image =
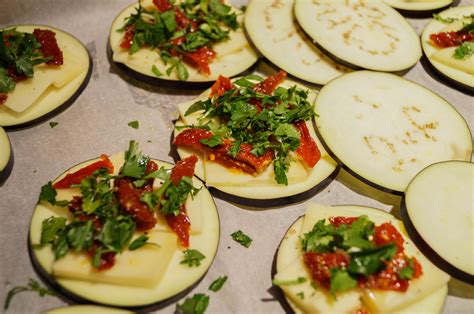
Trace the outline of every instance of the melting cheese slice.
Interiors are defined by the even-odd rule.
[[[432,59],[451,67],[452,67],[470,74],[474,74],[474,57],[471,55],[470,57],[463,59],[457,59],[453,57],[455,50],[459,47],[450,47],[448,48],[440,49],[434,53],[431,57]]]
[[[304,283],[298,284],[280,286],[290,300],[306,313],[345,313],[354,312],[362,308],[362,302],[360,298],[360,294],[356,291],[351,291],[338,294],[336,300],[329,294],[320,289],[315,289],[311,284],[311,276],[303,260],[301,255],[285,269],[276,273],[274,281],[292,281],[303,276],[306,280]]]
[[[43,95],[48,88],[61,88],[71,81],[84,71],[84,67],[74,60],[73,54],[63,50],[64,65],[60,66],[53,66],[42,64],[35,67],[34,77],[17,83],[15,88],[12,92],[8,93],[8,97],[4,105],[15,112],[23,112],[28,108],[38,99]]]
[[[153,245],[145,245],[134,251],[127,250],[116,256],[116,261],[114,266],[110,269],[102,271],[95,270],[91,264],[90,258],[85,253],[69,253],[64,257],[54,262],[53,267],[53,273],[55,277],[82,280],[93,282],[108,283],[120,285],[152,287],[155,286],[166,272],[166,269],[177,248],[177,237],[174,233],[154,231],[148,234],[149,238],[148,242],[157,244],[157,246]]]

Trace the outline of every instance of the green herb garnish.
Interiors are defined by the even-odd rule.
[[[440,15],[435,13],[434,15],[433,13],[433,18],[438,21],[445,24],[449,24],[452,23],[458,19],[454,18],[449,18],[451,17],[444,18]]]
[[[293,280],[275,280],[277,279],[272,280],[273,285],[280,286],[295,285],[304,283],[308,280],[304,277],[299,277]]]
[[[18,294],[19,293],[29,291],[36,292],[42,297],[46,295],[50,295],[52,296],[56,295],[55,292],[46,288],[41,286],[38,282],[30,278],[27,286],[17,286],[11,289],[8,293],[5,300],[4,306],[4,310],[8,309],[14,296]]]
[[[196,294],[191,298],[186,298],[185,302],[182,304],[177,304],[175,313],[180,314],[203,314],[206,310],[208,306],[210,297],[204,294],[198,294],[200,293]]]
[[[139,128],[139,121],[135,120],[130,122],[129,121],[128,126],[132,128],[137,129]]]
[[[54,121],[50,121],[52,122],[49,122],[50,127],[53,128],[57,126],[58,124],[59,126],[59,123]]]
[[[132,242],[131,242],[129,246],[129,250],[132,251],[137,249],[145,245],[149,239],[149,237],[145,235],[141,235]]]
[[[235,241],[239,243],[243,246],[247,248],[250,246],[253,240],[247,235],[240,230],[238,230],[231,234],[231,236],[233,239]]]
[[[455,59],[462,60],[470,58],[474,53],[474,42],[464,42],[463,44],[456,49],[455,50],[453,56]]]
[[[223,276],[219,277],[211,283],[211,284],[208,289],[214,292],[216,292],[220,290],[223,286],[227,280],[229,278],[226,276]]]
[[[201,262],[205,257],[200,251],[192,249],[188,249],[183,252],[184,256],[184,259],[179,263],[182,264],[186,264],[190,267],[196,267],[200,266]]]

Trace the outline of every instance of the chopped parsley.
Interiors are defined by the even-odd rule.
[[[243,246],[247,248],[250,247],[251,244],[253,240],[247,235],[240,230],[238,230],[231,234],[231,236],[233,239],[235,241],[239,243]]]
[[[302,301],[304,298],[304,292],[300,292],[296,294]]]
[[[49,122],[50,127],[53,128],[57,126],[58,124],[59,126],[59,123],[54,121],[50,121],[52,122]]]
[[[139,121],[135,120],[130,122],[129,121],[128,126],[132,128],[137,129],[139,128]]]
[[[454,18],[449,18],[451,17],[444,18],[440,15],[435,13],[434,15],[433,13],[433,18],[438,21],[445,24],[449,24],[452,23],[458,19]]]
[[[220,277],[219,277],[211,283],[211,284],[208,289],[214,292],[218,292],[223,286],[224,285],[228,278],[227,276],[222,276]]]
[[[8,291],[4,304],[4,310],[6,311],[9,307],[14,296],[18,294],[19,293],[28,291],[35,292],[36,292],[42,297],[46,295],[48,295],[53,296],[57,294],[53,291],[46,288],[42,286],[35,280],[30,278],[27,286],[17,286]]]
[[[131,242],[129,246],[129,250],[132,251],[138,249],[146,244],[149,239],[150,238],[146,235],[141,235],[132,242]]]
[[[304,277],[299,277],[293,280],[277,280],[275,279],[272,281],[273,285],[279,286],[296,285],[301,284],[306,282],[308,280]]]
[[[183,260],[179,263],[182,264],[186,264],[190,267],[196,267],[200,266],[201,262],[205,257],[200,251],[192,249],[188,249],[183,252],[184,256]]]
[[[295,86],[289,88],[277,87],[271,95],[266,94],[255,91],[256,84],[265,80],[261,76],[251,75],[239,79],[234,82],[235,88],[229,90],[220,96],[215,96],[206,100],[199,101],[190,106],[184,116],[200,111],[204,111],[197,124],[190,127],[209,130],[216,135],[200,142],[212,148],[219,145],[226,139],[232,140],[234,145],[227,154],[235,158],[243,142],[252,146],[251,154],[257,157],[262,156],[271,150],[274,156],[273,165],[276,183],[287,185],[288,181],[286,174],[292,160],[290,153],[296,151],[300,145],[300,134],[293,124],[300,121],[307,121],[312,119],[314,115],[313,105],[308,101],[308,90],[303,90]],[[213,117],[226,123],[215,123]]]
[[[469,58],[474,54],[474,42],[464,42],[463,44],[456,49],[453,55],[454,58],[460,60],[468,59]]]
[[[202,48],[209,47],[213,44],[224,41],[229,39],[229,33],[239,28],[236,13],[232,12],[231,7],[218,0],[189,0],[177,2],[171,1],[171,5],[164,8],[160,11],[155,8],[144,8],[140,4],[136,11],[127,18],[123,27],[117,31],[131,33],[132,38],[130,47],[128,49],[130,55],[137,52],[143,47],[158,49],[161,59],[168,66],[166,73],[169,77],[174,71],[179,79],[184,81],[188,79],[189,74],[182,61],[191,58],[195,52]],[[152,66],[152,73],[158,77],[163,75],[156,66]]]
[[[191,298],[186,298],[183,304],[177,304],[175,313],[180,314],[204,314],[208,306],[210,297],[204,294],[197,293]]]

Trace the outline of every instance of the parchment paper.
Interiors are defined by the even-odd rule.
[[[16,24],[46,24],[62,29],[74,35],[87,46],[93,58],[94,68],[89,85],[71,107],[49,120],[59,122],[58,126],[51,128],[47,121],[26,129],[8,131],[14,154],[14,164],[11,174],[0,188],[0,243],[1,249],[0,300],[3,300],[8,290],[16,285],[28,283],[28,278],[37,278],[29,259],[27,245],[29,223],[41,186],[75,164],[98,156],[102,153],[112,154],[127,149],[129,140],[136,139],[141,143],[142,150],[150,156],[172,162],[170,151],[170,136],[172,132],[172,120],[177,117],[175,105],[200,93],[183,89],[173,90],[144,84],[124,75],[108,61],[106,49],[110,26],[115,16],[133,0],[83,0],[77,1],[55,0],[0,0],[0,27]],[[221,238],[217,257],[204,279],[189,295],[196,293],[208,293],[211,297],[208,313],[284,313],[283,307],[273,297],[269,290],[271,286],[271,265],[280,240],[293,221],[304,213],[307,202],[316,202],[329,205],[346,204],[366,205],[397,213],[400,202],[400,197],[383,194],[363,185],[342,170],[334,182],[309,200],[288,206],[258,210],[235,205],[216,198],[221,222]],[[422,84],[439,94],[455,106],[468,122],[470,129],[474,131],[473,110],[473,98],[445,84],[437,78],[428,74],[420,62],[403,76]],[[67,305],[55,297],[40,298],[36,293],[22,293],[15,298],[8,313],[36,313]],[[474,312],[473,287],[451,280],[449,296],[444,307],[444,313],[470,313]],[[239,228],[253,238],[252,246],[247,249],[234,242],[229,235]],[[213,279],[226,274],[230,278],[220,292],[214,293],[206,290]],[[419,34],[429,19],[409,19]],[[256,70],[266,75],[273,73],[271,68],[262,63]],[[127,122],[139,120],[139,129],[129,128]],[[161,311],[171,314],[175,309],[174,303]],[[473,0],[460,1],[459,5],[474,5]],[[231,1],[239,6],[247,1]]]

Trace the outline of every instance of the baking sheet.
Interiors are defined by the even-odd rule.
[[[25,129],[8,131],[14,154],[14,164],[10,175],[0,188],[0,239],[2,254],[0,266],[0,301],[13,286],[27,283],[29,278],[37,278],[29,259],[27,248],[27,240],[29,223],[41,186],[74,164],[98,156],[102,153],[112,154],[126,149],[130,139],[139,140],[143,151],[150,156],[168,161],[173,161],[170,145],[172,121],[177,115],[176,104],[191,98],[200,92],[181,89],[174,90],[144,84],[123,75],[107,58],[107,43],[110,25],[116,14],[134,1],[126,0],[83,0],[79,1],[51,0],[0,0],[0,27],[23,23],[51,25],[71,33],[87,46],[93,59],[94,67],[89,85],[71,107],[47,121]],[[293,221],[304,212],[306,204],[312,201],[328,205],[345,204],[366,205],[397,213],[400,197],[384,194],[360,183],[342,170],[334,182],[309,200],[293,205],[274,208],[256,209],[234,205],[216,198],[221,222],[221,236],[218,254],[206,277],[189,295],[205,293],[211,296],[208,313],[283,313],[284,309],[271,295],[271,265],[280,240]],[[438,79],[428,74],[420,62],[403,76],[435,91],[455,106],[467,121],[470,129],[474,131],[473,98],[446,85]],[[41,298],[34,293],[22,293],[15,297],[8,313],[38,313],[49,309],[67,305],[53,296]],[[449,295],[444,308],[444,313],[466,313],[474,311],[474,288],[456,281],[451,281]],[[251,247],[247,249],[234,242],[229,235],[240,228],[254,239]],[[218,294],[206,290],[213,280],[225,274],[230,278]],[[408,19],[417,32],[421,32],[428,19]],[[272,74],[274,70],[262,63],[256,70],[263,74]],[[140,129],[131,129],[126,123],[139,120]],[[172,313],[176,309],[174,304],[162,309],[166,313]],[[460,1],[459,5],[474,5],[474,0]],[[59,122],[55,128],[51,128],[48,121]],[[244,1],[231,1],[238,5],[244,5]]]

